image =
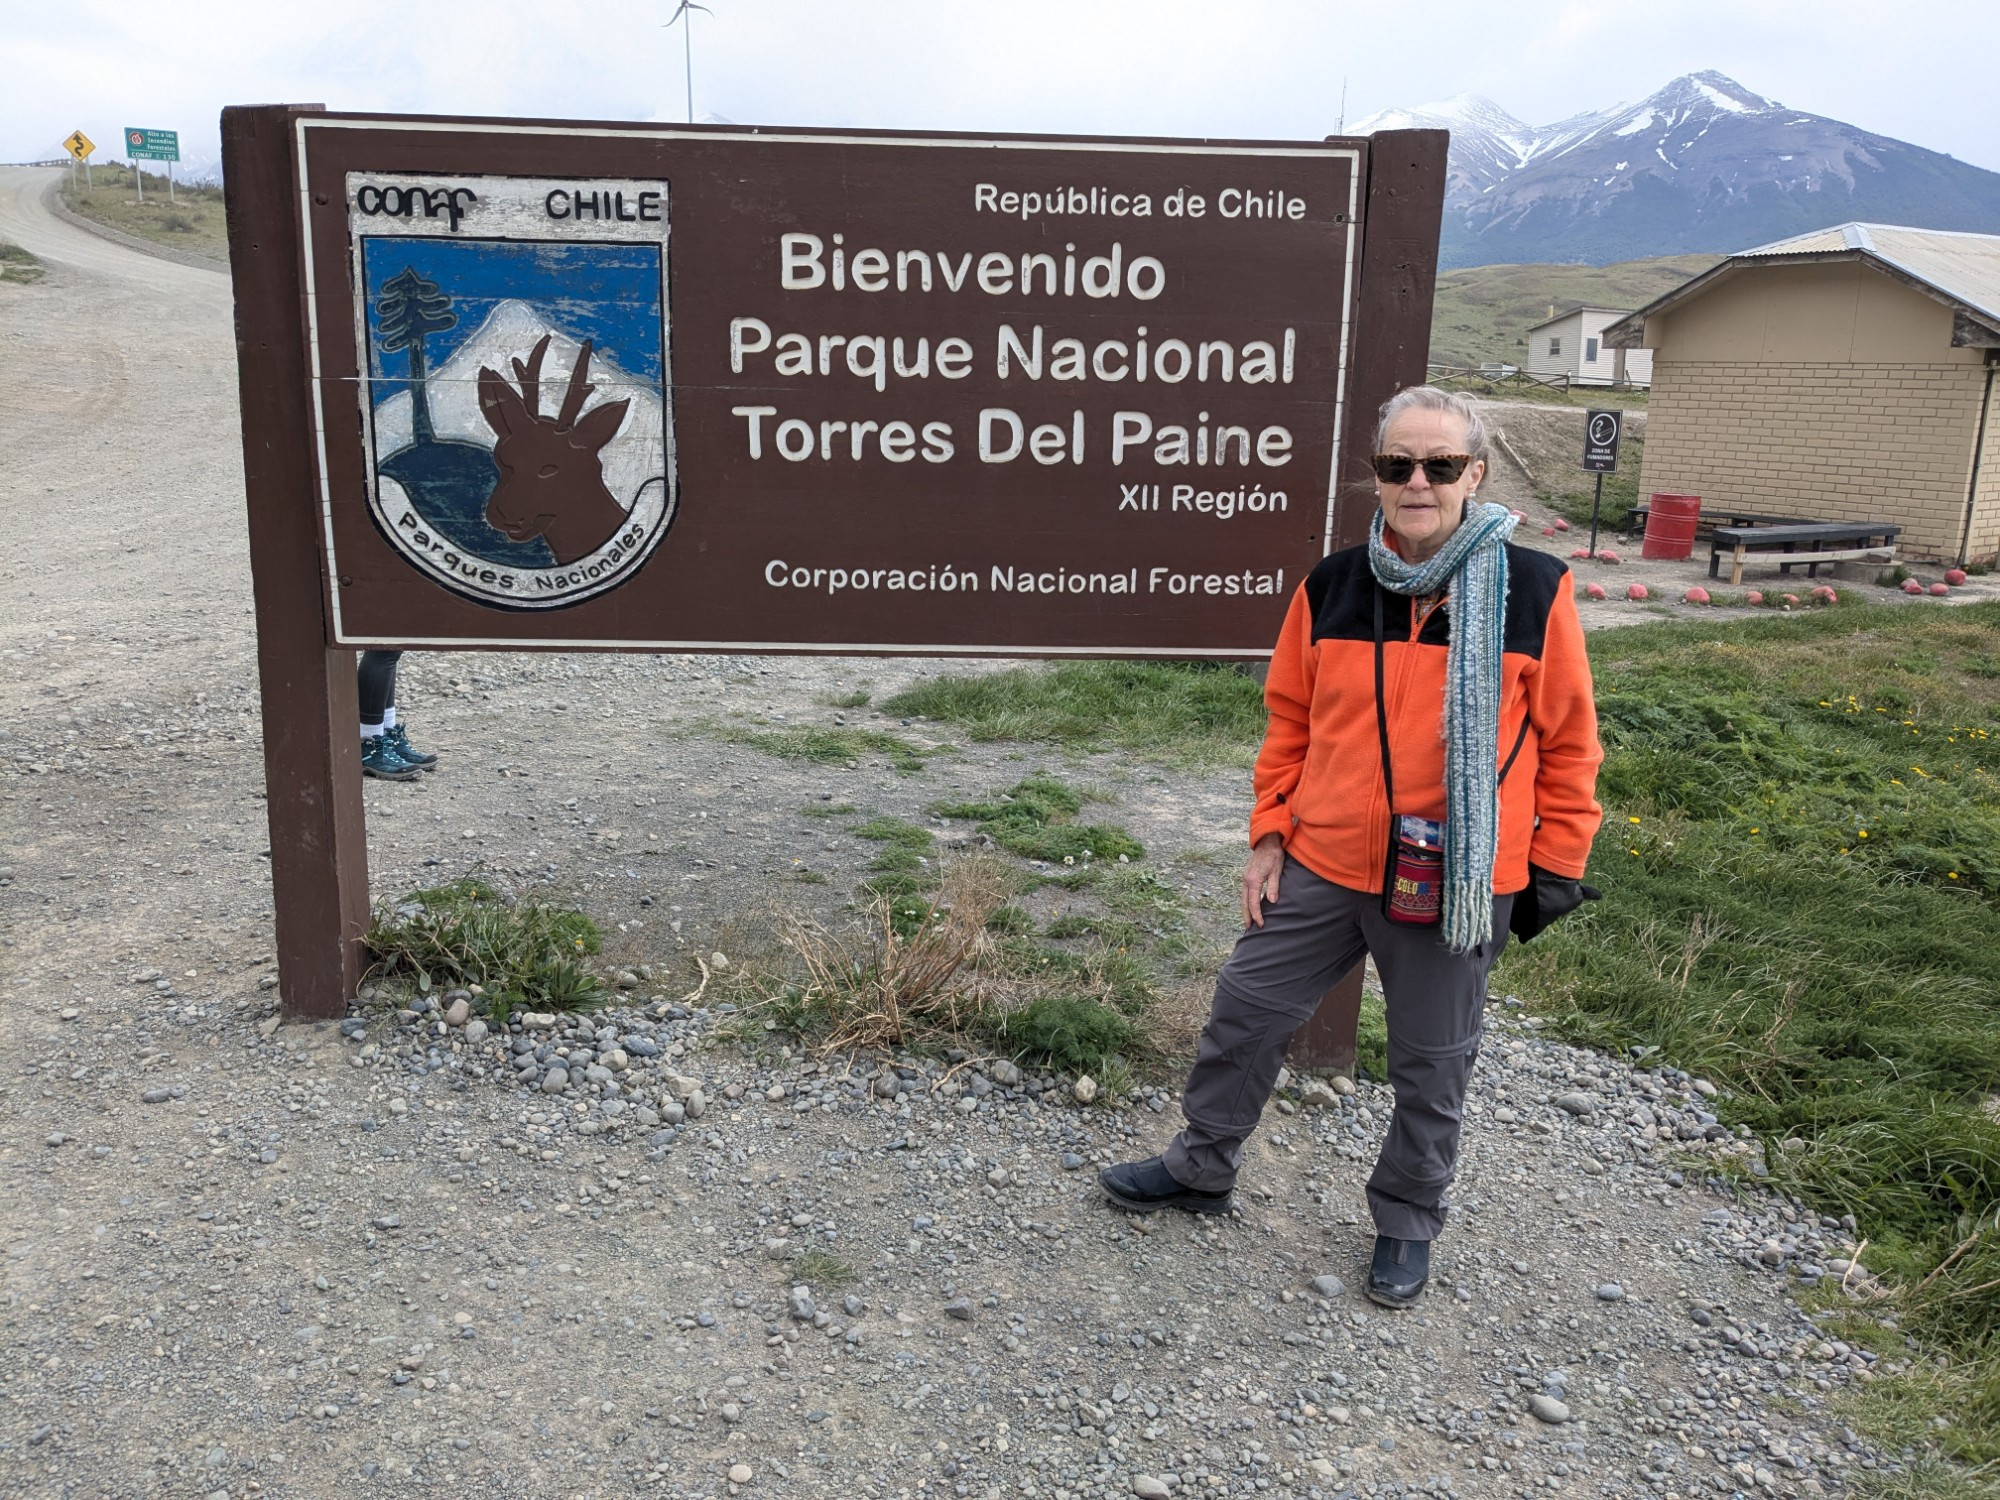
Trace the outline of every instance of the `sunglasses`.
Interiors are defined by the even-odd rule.
[[[1400,485],[1408,483],[1420,463],[1431,485],[1444,485],[1456,482],[1475,459],[1470,455],[1441,455],[1419,460],[1409,456],[1393,454],[1377,454],[1372,456],[1371,463],[1377,478],[1386,483]]]

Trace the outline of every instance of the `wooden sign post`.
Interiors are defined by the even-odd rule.
[[[351,651],[362,647],[1262,659],[1298,584],[1326,549],[1365,537],[1367,429],[1379,403],[1424,373],[1446,137],[1434,131],[1312,142],[1085,140],[331,115],[303,107],[226,110],[224,136],[282,973],[288,1014],[337,1015],[352,991],[367,912]]]

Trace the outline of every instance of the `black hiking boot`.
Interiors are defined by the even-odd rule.
[[[1376,1240],[1366,1287],[1367,1298],[1379,1305],[1391,1308],[1405,1308],[1416,1303],[1428,1282],[1430,1241],[1406,1240],[1380,1234]]]
[[[1160,1156],[1141,1161],[1114,1165],[1100,1172],[1099,1183],[1112,1203],[1130,1212],[1147,1215],[1169,1206],[1198,1214],[1226,1214],[1232,1206],[1232,1192],[1202,1192],[1186,1188],[1168,1172]]]

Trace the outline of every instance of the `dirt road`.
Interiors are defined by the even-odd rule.
[[[1547,1044],[1498,1006],[1470,1113],[1457,1219],[1423,1310],[1391,1319],[1355,1297],[1368,1231],[1359,1188],[1390,1102],[1375,1086],[1274,1110],[1230,1219],[1136,1223],[1106,1211],[1090,1180],[1096,1164],[1160,1147],[1177,1119],[1167,1090],[1084,1110],[1063,1079],[1019,1077],[1004,1062],[830,1061],[717,1043],[692,956],[762,939],[782,906],[842,903],[870,853],[822,799],[916,820],[936,797],[1005,785],[1042,766],[1105,790],[1217,953],[1225,940],[1245,778],[969,746],[905,776],[876,761],[802,769],[717,735],[715,725],[833,724],[832,691],[888,691],[933,663],[412,656],[401,699],[420,739],[446,756],[436,776],[367,790],[376,893],[478,869],[508,883],[549,882],[601,918],[646,1007],[542,1042],[627,1059],[639,1101],[523,1088],[512,1043],[420,1021],[278,1029],[226,278],[140,256],[50,219],[38,206],[48,173],[0,169],[0,231],[49,262],[41,285],[0,288],[0,693],[1,1036],[0,1491],[30,1496],[880,1496],[1791,1495],[1829,1492],[1879,1457],[1842,1429],[1828,1402],[1870,1359],[1821,1340],[1782,1292],[1838,1254],[1842,1233],[1782,1202],[1704,1191],[1705,1160],[1734,1148],[1693,1080]]]

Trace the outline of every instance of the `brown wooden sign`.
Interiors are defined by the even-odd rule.
[[[335,115],[304,106],[225,111],[225,146],[266,718],[331,748],[268,751],[282,959],[288,904],[280,846],[343,848],[359,837],[348,654],[354,647],[525,648],[1262,658],[1291,593],[1329,547],[1359,538],[1369,504],[1343,504],[1344,485],[1361,479],[1374,407],[1424,371],[1446,141],[1441,131],[1305,142],[990,137]],[[366,891],[352,855],[310,879],[347,914],[338,963],[286,978],[287,1005],[327,1014],[343,1000]],[[282,824],[279,782],[304,783],[295,821]]]

